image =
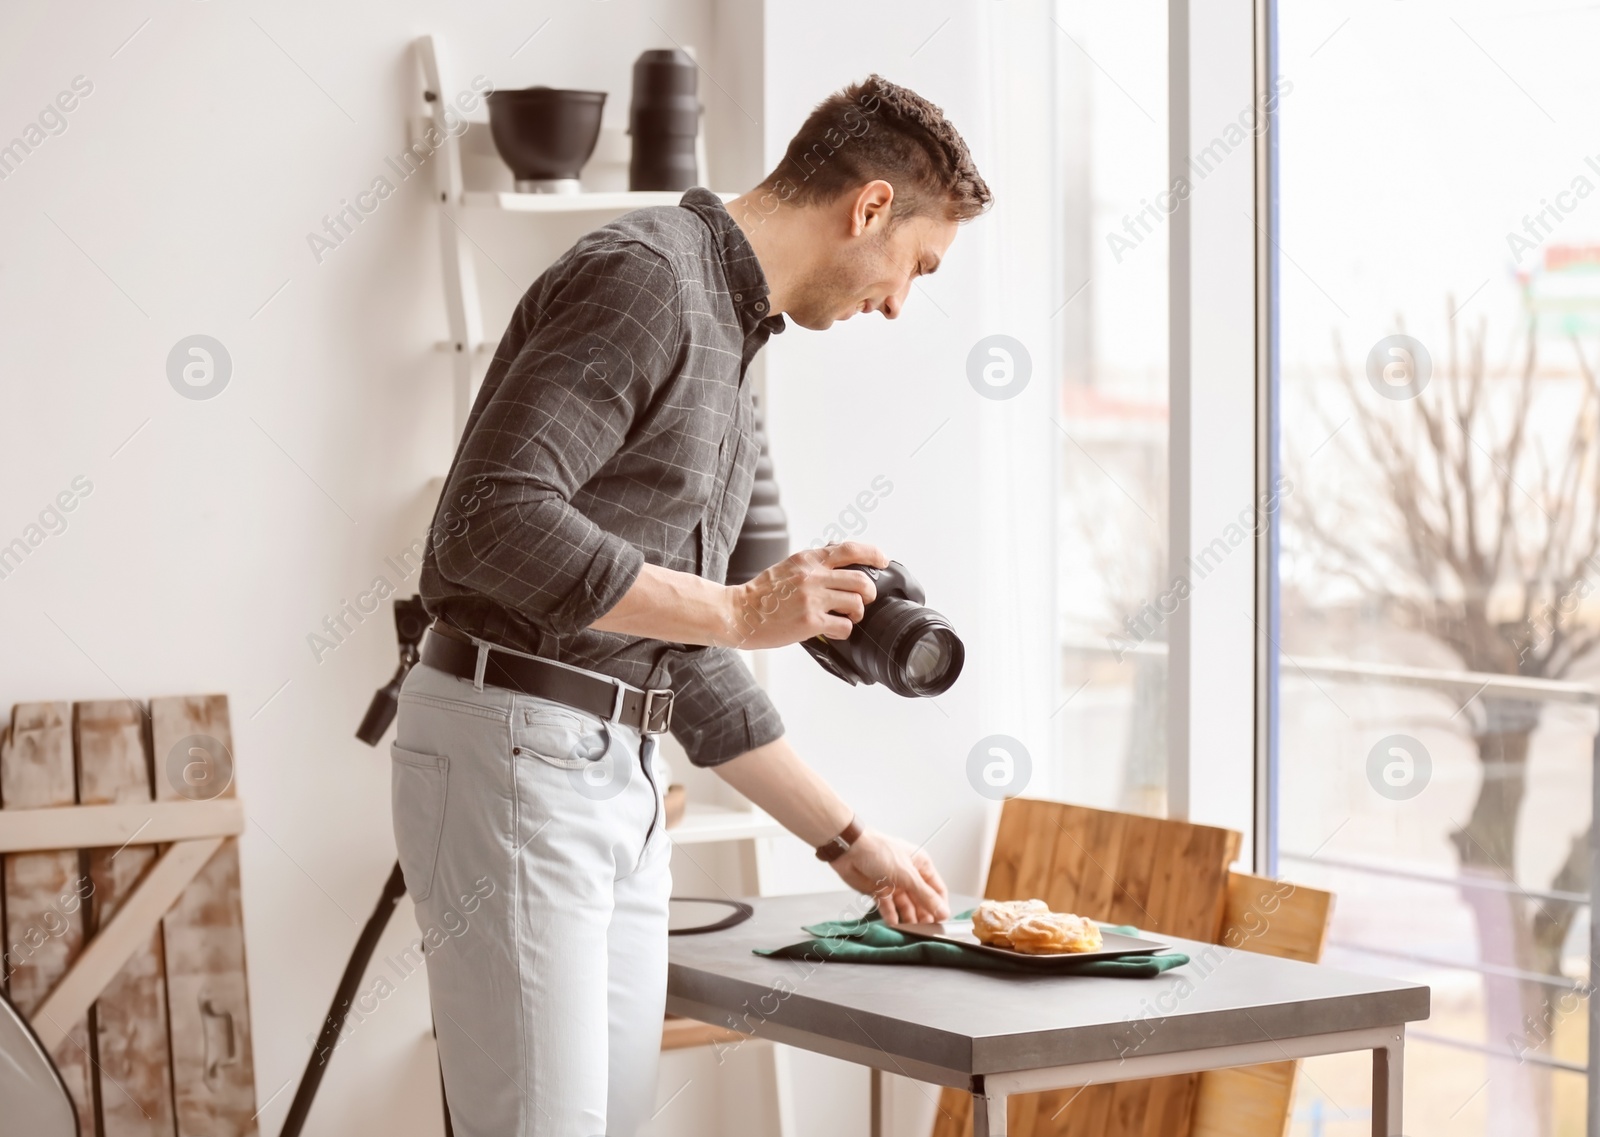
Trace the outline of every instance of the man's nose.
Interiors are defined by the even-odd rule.
[[[911,284],[909,280],[904,287],[897,293],[886,297],[880,306],[880,310],[887,319],[896,319],[900,313],[909,294]]]

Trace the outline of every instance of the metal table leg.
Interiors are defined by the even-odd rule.
[[[1403,1137],[1403,1090],[1404,1032],[1402,1028],[1394,1034],[1392,1043],[1372,1051],[1373,1079],[1371,1116],[1373,1137]]]
[[[1005,1092],[992,1093],[983,1085],[981,1077],[976,1079],[972,1095],[973,1125],[972,1137],[1006,1137],[1007,1127],[1007,1096]]]
[[[967,1087],[973,1102],[973,1137],[1005,1137],[1007,1130],[1007,1102],[1010,1095],[1248,1066],[1329,1054],[1371,1052],[1373,1066],[1372,1137],[1403,1137],[1403,1068],[1405,1027],[1400,1025],[1226,1045],[1205,1049],[1143,1054],[1053,1067],[1039,1067],[972,1076]]]

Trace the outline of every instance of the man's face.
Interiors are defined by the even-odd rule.
[[[898,316],[915,278],[935,271],[957,233],[957,223],[935,212],[891,222],[892,189],[885,182],[874,182],[856,194],[843,195],[835,207],[822,211],[808,271],[796,285],[796,296],[786,307],[786,314],[803,327],[819,331],[859,313],[878,311],[891,320]]]

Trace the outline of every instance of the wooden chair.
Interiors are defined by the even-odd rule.
[[[1240,847],[1240,835],[1230,830],[1018,797],[1004,805],[984,896],[993,899],[1044,898],[1055,910],[1072,911],[1148,931],[1306,959],[1320,957],[1330,900],[1328,894],[1228,871]],[[1020,1137],[1282,1137],[1287,1125],[1296,1063],[1248,1069],[1183,1075],[1013,1097],[1007,1124]],[[971,1131],[971,1098],[958,1090],[942,1090],[933,1137],[966,1137]]]
[[[1222,941],[1223,945],[1306,962],[1319,962],[1326,943],[1333,902],[1332,893],[1242,873],[1231,873]],[[1208,1071],[1201,1074],[1189,1137],[1283,1137],[1289,1126],[1299,1064],[1293,1060],[1260,1066]]]

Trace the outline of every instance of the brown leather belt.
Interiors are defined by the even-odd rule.
[[[674,697],[671,688],[642,690],[613,679],[604,679],[541,659],[524,656],[490,646],[485,663],[482,682],[529,695],[549,699],[590,713],[604,720],[618,722],[638,729],[642,735],[660,734],[669,730]],[[436,619],[430,626],[421,650],[421,660],[427,665],[464,679],[476,680],[478,651],[470,636]]]

